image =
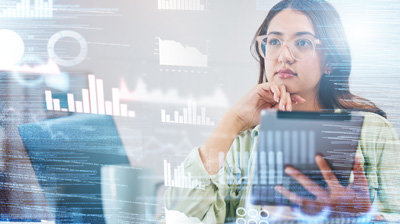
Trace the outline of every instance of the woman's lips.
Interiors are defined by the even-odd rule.
[[[292,69],[286,68],[282,68],[278,70],[276,74],[277,74],[277,76],[281,79],[289,79],[295,77],[293,76],[297,76],[298,75],[291,70]]]
[[[294,77],[298,75],[297,74],[291,73],[282,72],[278,72],[277,75],[280,79],[289,79]]]

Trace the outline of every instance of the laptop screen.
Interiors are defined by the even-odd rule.
[[[104,223],[103,210],[102,210],[100,170],[102,165],[115,164],[129,164],[126,154],[113,120],[111,116],[87,114],[80,114],[71,116],[34,123],[26,124],[19,126],[19,131],[34,168],[35,172],[46,198],[48,203],[53,210],[57,222],[90,223]]]

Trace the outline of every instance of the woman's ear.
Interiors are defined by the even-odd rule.
[[[332,73],[333,69],[333,68],[327,65],[325,65],[324,74],[329,75]]]
[[[323,73],[326,75],[330,75],[332,73],[333,69],[333,68],[328,61],[326,61],[324,66]]]

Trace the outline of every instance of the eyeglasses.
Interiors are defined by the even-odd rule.
[[[292,57],[298,61],[304,61],[308,60],[313,56],[315,52],[316,46],[321,44],[321,41],[319,39],[307,37],[297,37],[287,42],[280,37],[276,35],[264,35],[256,37],[256,40],[258,44],[258,48],[260,53],[263,58],[270,60],[276,60],[280,55],[284,46],[287,45]]]

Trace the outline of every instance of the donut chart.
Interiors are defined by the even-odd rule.
[[[75,66],[83,62],[87,55],[88,50],[88,46],[86,41],[84,37],[80,34],[74,31],[69,30],[66,30],[55,33],[51,38],[50,37],[47,48],[49,57],[56,63],[61,66],[70,67]],[[80,52],[78,56],[72,59],[66,60],[68,59],[63,59],[56,54],[55,51],[55,44],[61,39],[65,37],[69,37],[74,39],[79,43],[80,47]]]

